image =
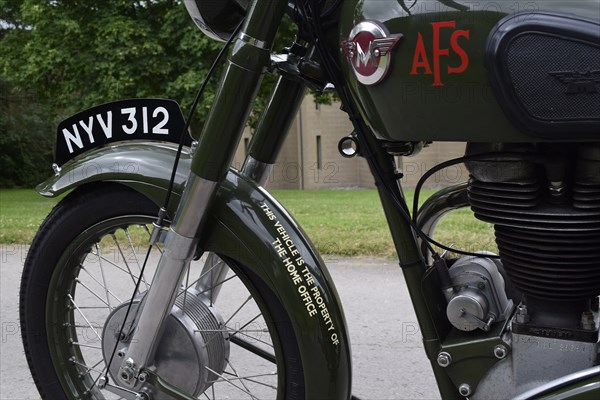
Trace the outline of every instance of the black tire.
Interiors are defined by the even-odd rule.
[[[20,293],[20,323],[25,352],[32,376],[43,399],[85,398],[118,398],[100,389],[95,382],[105,372],[106,354],[102,349],[104,322],[111,312],[130,301],[133,291],[121,298],[120,286],[134,288],[134,259],[138,262],[136,242],[145,238],[137,239],[131,231],[139,228],[143,236],[148,234],[147,226],[156,218],[157,206],[140,193],[119,184],[94,184],[81,187],[64,198],[52,211],[40,228],[28,253],[23,272]],[[248,298],[256,305],[244,305],[239,311],[231,312],[235,318],[248,308],[262,315],[263,321],[253,320],[252,324],[260,329],[249,331],[244,320],[237,321],[235,325],[224,316],[227,327],[219,334],[231,343],[231,352],[227,356],[225,369],[207,391],[209,395],[221,396],[215,389],[232,389],[234,398],[245,398],[245,392],[250,386],[269,389],[269,394],[260,394],[260,398],[304,399],[304,378],[297,344],[289,316],[271,290],[252,272],[230,260],[225,260],[231,270],[216,303],[217,308],[223,296],[237,296],[238,288],[247,289]],[[234,365],[231,360],[239,349],[251,355],[252,361],[243,361],[246,365]],[[275,364],[257,356],[256,348],[271,351]],[[115,243],[114,259],[105,246],[110,241]],[[231,338],[245,336],[245,349]],[[263,373],[265,362],[278,374]],[[182,365],[180,373],[188,373],[186,365]],[[226,285],[238,285],[226,292]],[[225,380],[226,374],[239,375]],[[147,272],[145,280],[148,284],[151,274]],[[120,243],[131,244],[126,250]],[[142,296],[145,285],[143,281],[141,286]],[[231,385],[234,380],[242,384]],[[253,351],[248,351],[248,342]],[[143,255],[147,249],[141,247]]]

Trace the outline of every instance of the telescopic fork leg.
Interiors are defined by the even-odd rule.
[[[270,47],[287,5],[285,0],[270,1],[269,7],[259,6],[256,0],[249,6],[246,21],[230,52],[227,65],[216,97],[200,138],[192,163],[191,172],[173,223],[166,236],[164,247],[151,288],[145,297],[143,308],[139,315],[137,326],[120,368],[119,376],[132,377],[127,380],[121,379],[124,386],[134,388],[139,386],[137,377],[145,368],[150,367],[166,320],[174,304],[179,286],[195,253],[204,220],[217,191],[219,183],[225,176],[242,133],[262,76],[270,62]]]

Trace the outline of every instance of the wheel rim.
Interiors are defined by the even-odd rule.
[[[46,324],[50,353],[61,384],[70,398],[120,398],[98,387],[98,379],[106,373],[106,364],[102,352],[102,339],[104,322],[112,310],[130,299],[145,255],[146,248],[136,243],[141,243],[149,237],[152,217],[143,215],[128,215],[105,220],[84,231],[74,239],[57,264],[49,286],[46,313]],[[276,334],[275,325],[268,315],[267,307],[242,271],[231,265],[237,274],[231,271],[224,280],[218,283],[222,290],[215,304],[223,315],[225,337],[230,343],[231,352],[225,362],[225,369],[199,398],[217,398],[226,397],[255,399],[262,398],[275,398],[278,394],[277,386],[282,387],[283,377],[283,362],[272,363],[281,358],[281,348]],[[199,267],[193,264],[184,281],[186,287],[191,287]],[[150,286],[153,268],[145,272],[140,285],[141,293]],[[154,247],[149,266],[157,264],[151,261],[161,252],[161,247]]]

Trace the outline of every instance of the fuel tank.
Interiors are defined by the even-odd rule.
[[[340,16],[339,49],[340,63],[351,88],[351,94],[366,122],[378,138],[391,142],[408,141],[531,142],[558,141],[600,141],[600,0],[472,1],[346,0],[343,5]]]

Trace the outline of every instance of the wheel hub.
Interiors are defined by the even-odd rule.
[[[170,314],[165,323],[164,331],[158,345],[154,360],[155,371],[162,379],[186,393],[196,396],[204,392],[216,380],[226,367],[226,360],[229,355],[229,342],[226,338],[223,320],[217,308],[209,302],[194,289],[189,288],[186,295],[182,294],[178,296]],[[104,360],[108,364],[130,302],[125,302],[114,309],[105,322],[102,338]],[[109,371],[114,380],[118,375],[121,363],[132,336],[130,321],[136,317],[139,307],[146,293],[133,299],[124,333],[117,347],[117,352]],[[166,399],[170,397],[153,392],[153,399]],[[141,388],[154,392],[148,383],[143,383]]]

